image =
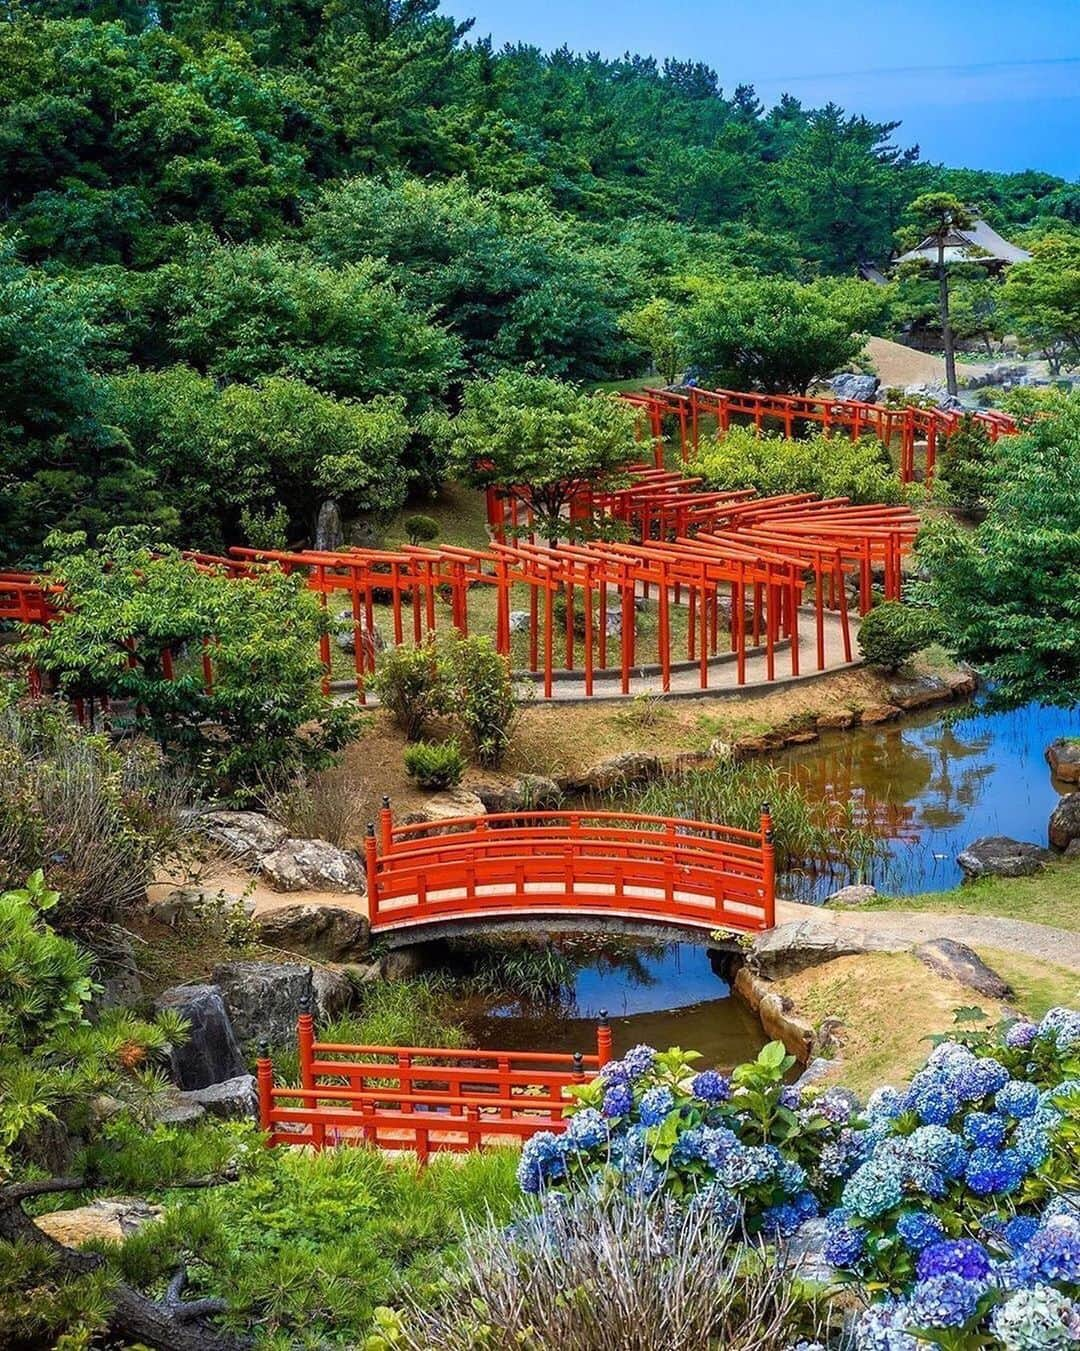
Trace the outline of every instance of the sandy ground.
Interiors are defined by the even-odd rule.
[[[872,337],[867,340],[866,350],[876,372],[880,376],[883,387],[903,387],[914,383],[933,384],[945,384],[945,365],[942,359],[883,338]],[[956,363],[959,379],[979,373],[982,367],[961,362]]]

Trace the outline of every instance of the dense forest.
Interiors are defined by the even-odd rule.
[[[0,554],[32,563],[47,531],[147,523],[161,536],[209,547],[307,532],[320,496],[337,495],[348,513],[389,511],[442,474],[432,420],[459,405],[466,381],[513,367],[580,382],[617,379],[645,369],[650,305],[699,298],[711,285],[764,275],[867,319],[848,282],[859,262],[887,259],[910,202],[923,191],[954,191],[1014,238],[1076,231],[1080,188],[1043,173],[992,174],[927,165],[893,125],[786,97],[768,110],[745,84],[727,93],[707,65],[628,56],[618,60],[517,46],[497,50],[426,0],[153,0],[6,1],[0,11]]]

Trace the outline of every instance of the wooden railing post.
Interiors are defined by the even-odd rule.
[[[314,1022],[311,1010],[311,999],[309,994],[301,997],[297,1029],[300,1087],[312,1091],[316,1086],[313,1067],[314,1057]],[[313,1112],[312,1129],[312,1142],[316,1150],[321,1150],[325,1141],[325,1127],[317,1120],[318,1102],[317,1098],[304,1098],[304,1108]]]
[[[597,1027],[597,1049],[598,1061],[601,1068],[612,1059],[612,1034],[610,1024],[608,1020],[608,1013],[605,1009],[600,1011],[600,1020]]]
[[[381,853],[384,858],[392,852],[392,833],[393,825],[392,821],[391,804],[389,796],[384,796],[382,800],[382,806],[380,814]]]
[[[761,824],[763,879],[763,899],[766,928],[772,928],[775,924],[775,852],[772,822],[769,802],[762,805]]]
[[[266,1041],[262,1041],[259,1046],[259,1052],[256,1064],[257,1074],[257,1086],[259,1121],[260,1130],[267,1133],[266,1146],[270,1147],[272,1143],[270,1136],[272,1129],[271,1119],[273,1100],[273,1070]]]
[[[376,923],[378,916],[378,861],[374,822],[368,822],[365,838],[365,856],[366,878],[368,901],[368,917],[370,923]]]

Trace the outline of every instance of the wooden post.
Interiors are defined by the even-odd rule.
[[[392,821],[391,804],[389,796],[384,796],[382,800],[382,807],[380,813],[381,854],[385,859],[392,851]]]
[[[607,1009],[601,1009],[600,1014],[600,1020],[597,1027],[597,1052],[600,1069],[613,1058],[612,1035]]]
[[[775,853],[772,823],[769,803],[762,804],[761,819],[762,859],[763,867],[763,903],[765,914],[765,928],[772,928],[775,924]]]
[[[266,1146],[272,1147],[273,1072],[272,1063],[269,1056],[269,1049],[266,1040],[259,1043],[259,1055],[256,1063],[259,1119],[260,1130],[267,1133]]]
[[[368,900],[369,923],[376,923],[378,916],[378,869],[377,846],[374,822],[368,822],[364,841],[365,847],[366,880]]]
[[[314,1026],[310,996],[306,995],[301,998],[297,1028],[300,1087],[312,1091],[316,1086],[313,1065]],[[318,1106],[318,1098],[304,1098],[304,1108],[313,1112],[312,1129],[312,1144],[317,1151],[322,1149],[325,1142],[325,1126],[317,1120]]]

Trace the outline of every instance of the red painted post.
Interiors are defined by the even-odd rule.
[[[768,803],[762,805],[761,820],[762,859],[763,871],[763,902],[765,914],[765,927],[771,929],[775,924],[775,853],[773,831],[770,807]]]
[[[273,1144],[269,1137],[272,1127],[273,1087],[273,1070],[267,1043],[263,1040],[259,1047],[259,1054],[256,1064],[259,1119],[260,1130],[268,1134],[266,1142],[267,1148]]]
[[[301,1001],[297,1029],[300,1087],[310,1090],[316,1087],[313,1065],[314,1024],[311,1009],[310,997],[305,995]],[[316,1150],[321,1150],[325,1142],[325,1126],[313,1117],[312,1124],[312,1144]],[[305,1098],[304,1108],[318,1114],[318,1100],[314,1098]]]
[[[597,1027],[597,1055],[600,1069],[613,1059],[612,1035],[607,1010],[600,1010],[600,1020]]]
[[[374,822],[368,822],[365,838],[365,859],[369,922],[373,924],[377,922],[379,905],[378,888],[378,868],[377,847]]]
[[[390,798],[385,795],[382,800],[382,807],[380,813],[380,819],[381,851],[384,858],[388,857],[392,851],[393,844],[392,833],[393,828]]]

